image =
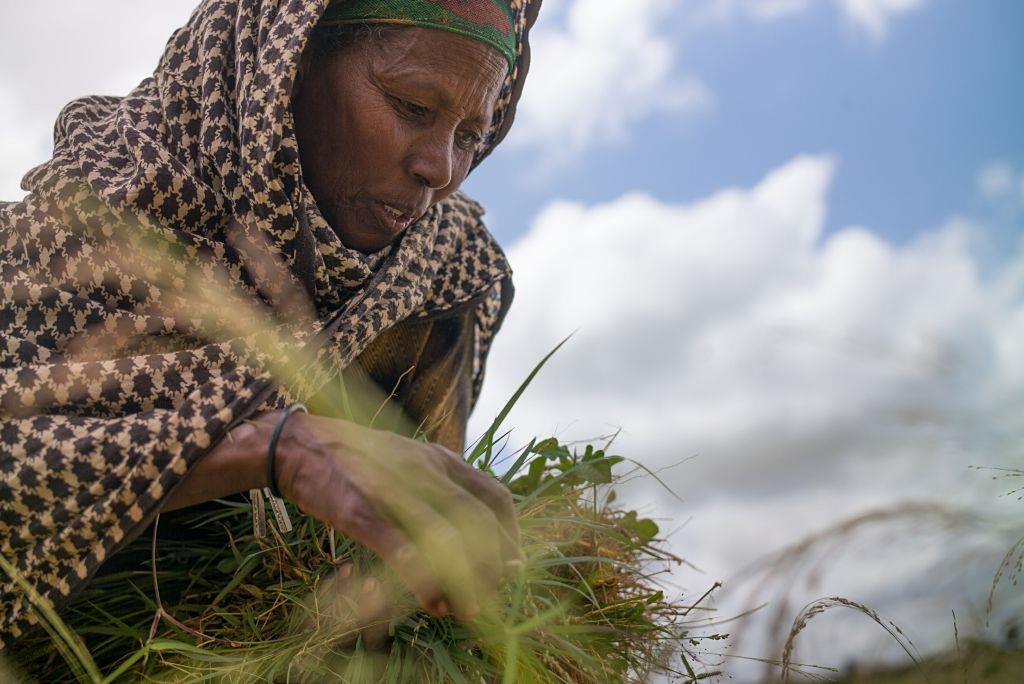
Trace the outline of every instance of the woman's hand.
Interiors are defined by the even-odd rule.
[[[276,482],[284,495],[308,514],[333,527],[377,553],[413,592],[421,607],[436,616],[452,610],[459,619],[471,620],[494,595],[500,579],[520,564],[519,533],[509,490],[443,447],[360,426],[344,421],[297,413],[288,419],[277,448]],[[263,434],[277,422],[279,412],[263,415],[255,421]]]

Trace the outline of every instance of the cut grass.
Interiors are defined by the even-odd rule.
[[[40,630],[20,640],[9,663],[29,680],[97,682],[144,681],[555,682],[642,681],[659,672],[691,682],[718,674],[705,663],[705,640],[715,644],[725,637],[705,627],[711,618],[689,616],[710,596],[668,598],[657,578],[681,561],[666,551],[656,523],[615,505],[613,485],[634,473],[618,474],[623,459],[591,444],[570,447],[553,439],[531,440],[500,478],[512,492],[522,533],[525,567],[501,588],[498,602],[469,622],[427,615],[372,552],[292,508],[295,530],[261,539],[252,535],[250,506],[243,500],[219,501],[169,514],[115,556],[58,618],[43,600],[33,604],[51,632]],[[377,625],[360,624],[338,578],[338,569],[350,563],[356,576],[373,575],[389,586],[397,599]],[[466,458],[488,472],[496,465],[501,422],[549,354],[537,367]],[[359,412],[342,382],[339,405],[349,417]]]
[[[518,504],[527,564],[521,574],[502,589],[501,609],[465,624],[448,617],[434,618],[418,610],[411,598],[386,627],[386,644],[372,647],[353,629],[340,629],[317,604],[340,562],[350,562],[360,570],[380,569],[372,553],[340,536],[336,541],[337,559],[327,553],[329,527],[304,518],[290,535],[256,539],[250,534],[250,512],[244,503],[224,502],[175,515],[173,532],[136,540],[118,556],[116,566],[93,581],[56,622],[71,635],[58,643],[76,644],[76,633],[88,647],[88,653],[54,649],[55,640],[43,631],[20,641],[12,662],[27,676],[44,682],[66,677],[78,681],[250,681],[254,680],[321,681],[329,676],[344,681],[422,681],[587,682],[640,680],[658,671],[695,679],[705,672],[690,641],[701,632],[701,620],[688,618],[694,600],[669,600],[654,578],[677,561],[657,542],[657,524],[594,497],[616,481],[611,468],[621,460],[592,447],[574,452],[550,439],[532,445],[521,475],[508,480]]]

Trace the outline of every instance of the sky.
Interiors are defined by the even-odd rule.
[[[659,472],[677,498],[648,480],[623,487],[623,500],[659,518],[673,551],[690,562],[672,577],[690,595],[724,580],[716,605],[722,618],[742,610],[771,553],[849,518],[880,509],[902,511],[853,534],[775,584],[792,593],[755,616],[733,654],[779,656],[763,633],[776,609],[789,621],[803,602],[838,594],[873,606],[904,629],[924,652],[951,644],[955,610],[960,631],[999,639],[1013,604],[1005,591],[986,631],[983,602],[1020,509],[1003,482],[969,466],[1019,466],[1024,373],[1024,251],[1024,93],[1018,73],[1024,62],[1024,2],[1002,0],[546,0],[533,40],[533,66],[513,133],[464,185],[487,208],[487,223],[506,248],[515,271],[516,301],[491,355],[485,389],[470,429],[478,433],[544,353],[573,332],[510,417],[512,449],[538,434],[585,440],[621,430],[613,450]],[[91,93],[123,94],[152,69],[171,30],[188,18],[192,0],[41,0],[9,9],[0,37],[0,198],[17,199],[20,174],[48,157],[53,119],[67,100]],[[898,647],[861,615],[829,615],[800,637],[797,657],[830,666],[899,658]],[[742,658],[725,656],[741,682],[757,670]]]

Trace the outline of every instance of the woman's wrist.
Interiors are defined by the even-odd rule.
[[[169,511],[194,505],[225,496],[266,486],[265,459],[271,428],[265,428],[261,419],[238,425],[208,454],[189,469],[183,479],[167,498],[163,510]]]
[[[262,414],[252,421],[252,425],[256,429],[255,442],[253,447],[258,455],[259,478],[261,487],[270,487],[270,472],[268,468],[269,451],[271,438],[276,427],[284,420],[276,446],[273,467],[274,484],[282,496],[289,500],[293,499],[292,491],[296,476],[296,469],[300,459],[296,458],[296,432],[302,428],[299,424],[304,416],[299,411],[285,418],[285,410],[276,410]]]
[[[162,510],[171,511],[229,495],[269,486],[267,469],[268,447],[275,427],[285,413],[279,410],[261,414],[236,426],[212,451],[191,467],[177,487],[168,495]],[[323,453],[317,440],[303,437],[311,434],[309,424],[302,425],[309,417],[299,412],[288,417],[281,431],[276,450],[274,474],[278,488],[285,498],[297,503],[294,488],[302,481],[321,480],[330,474],[322,468],[324,461],[315,457]],[[300,466],[305,470],[304,474],[299,472]]]
[[[308,414],[308,408],[302,403],[296,401],[277,413],[277,418],[267,448],[265,468],[267,488],[271,495],[279,498],[284,496],[280,488],[277,473],[277,456],[285,431],[289,426],[289,420],[298,413]]]
[[[231,440],[233,449],[238,452],[239,465],[245,469],[240,481],[244,481],[247,485],[239,491],[246,491],[252,489],[261,489],[267,486],[265,465],[267,448],[277,412],[270,412],[258,416],[241,424],[233,429],[225,441]]]

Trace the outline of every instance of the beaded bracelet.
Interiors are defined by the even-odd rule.
[[[283,496],[278,488],[276,481],[275,474],[276,448],[284,426],[288,418],[295,412],[300,411],[308,414],[308,410],[306,406],[300,402],[296,402],[285,408],[274,429],[269,442],[266,463],[266,467],[268,487],[272,495],[283,500]]]

